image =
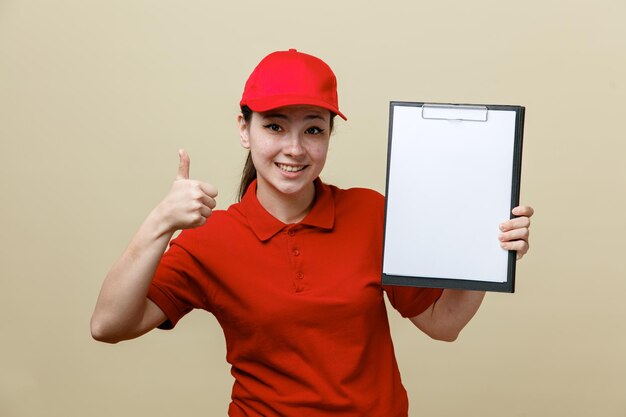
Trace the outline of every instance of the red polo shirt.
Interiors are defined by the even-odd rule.
[[[229,416],[303,416],[406,417],[408,413],[407,395],[402,385],[393,349],[382,291],[387,292],[391,304],[406,318],[424,312],[439,296],[442,290],[381,286],[384,197],[377,192],[365,189],[342,190],[316,180],[316,202],[307,217],[298,224],[286,225],[269,214],[256,199],[254,182],[240,203],[232,205],[225,211],[215,211],[202,227],[183,231],[162,258],[148,295],[170,319],[162,327],[171,329],[181,317],[194,308],[204,309],[214,314],[224,331],[231,372],[235,379]]]

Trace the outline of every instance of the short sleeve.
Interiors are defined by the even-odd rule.
[[[164,329],[172,329],[182,317],[195,308],[210,309],[206,290],[202,288],[201,282],[206,282],[206,269],[202,267],[201,263],[194,257],[189,249],[190,242],[181,234],[178,238],[174,239],[160,261],[148,291],[147,297],[152,301],[164,312],[168,320],[158,327]]]
[[[439,299],[443,291],[442,289],[424,288],[401,286],[395,286],[385,285],[383,287],[391,304],[403,317],[407,318],[414,317],[420,314],[430,307],[433,303]]]

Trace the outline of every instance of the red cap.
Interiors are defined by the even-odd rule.
[[[291,49],[287,51],[279,51],[271,53],[261,60],[246,82],[240,105],[247,105],[252,111],[263,112],[280,107],[292,105],[313,105],[327,109],[347,120],[347,118],[338,109],[337,85],[336,77],[330,67],[323,61],[316,57]]]

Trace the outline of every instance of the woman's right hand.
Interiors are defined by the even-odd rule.
[[[182,148],[179,152],[179,166],[177,175],[168,194],[156,207],[155,212],[166,231],[172,233],[178,230],[192,228],[203,225],[211,214],[216,205],[215,197],[218,193],[216,188],[208,183],[189,179],[189,169],[190,161],[189,154]]]
[[[179,150],[180,159],[177,177],[167,195],[148,216],[132,239],[130,244],[108,273],[103,283],[91,321],[91,333],[96,340],[112,343],[137,337],[156,327],[167,318],[162,310],[147,298],[148,290],[160,260],[175,230],[197,227],[203,224],[216,206],[215,199],[218,191],[209,184],[189,179],[189,155],[183,150]]]

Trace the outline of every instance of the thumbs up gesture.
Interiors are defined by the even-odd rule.
[[[179,152],[179,165],[177,175],[168,194],[159,204],[156,209],[159,213],[161,218],[165,223],[166,229],[172,233],[177,230],[197,227],[203,225],[216,206],[217,189],[210,184],[203,182],[189,179],[189,174],[190,158],[186,151],[181,149]]]

